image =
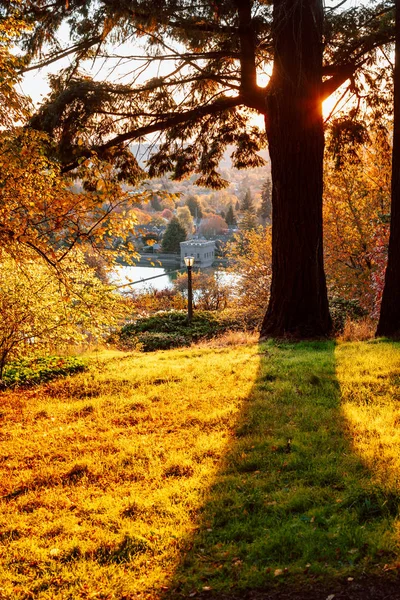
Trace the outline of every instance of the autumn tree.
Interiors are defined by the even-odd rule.
[[[64,259],[74,247],[91,248],[92,252],[101,254],[105,260],[113,262],[115,258],[113,243],[115,239],[121,240],[120,251],[127,260],[131,259],[134,248],[129,238],[137,219],[132,211],[135,200],[132,196],[122,191],[112,164],[100,160],[94,155],[75,172],[76,177],[81,174],[86,188],[74,190],[71,179],[62,175],[60,165],[51,158],[51,143],[47,135],[27,129],[0,132],[0,247],[11,256],[22,259],[25,251],[33,251],[50,265],[60,271]],[[136,200],[146,195],[137,194]]]
[[[226,221],[220,216],[214,214],[202,220],[199,230],[200,230],[200,233],[206,237],[214,237],[220,234],[228,228]]]
[[[185,199],[185,205],[188,207],[193,218],[197,221],[201,220],[203,216],[203,212],[201,204],[197,196],[192,195]]]
[[[265,306],[268,301],[272,272],[272,258],[271,227],[264,228],[259,226],[258,228],[236,234],[232,241],[228,243],[226,253],[230,265],[229,269],[236,278],[235,290],[238,308],[243,307],[250,314],[252,318],[260,324],[264,316]]]
[[[238,225],[240,230],[243,231],[249,231],[257,228],[258,226],[258,221],[255,212],[247,211],[246,211],[242,213],[242,215],[240,221]]]
[[[95,273],[95,269],[88,267],[82,252],[73,250],[64,261],[64,272],[69,275],[60,280],[55,269],[40,259],[34,251],[24,257],[25,261],[17,260],[0,250],[0,307],[2,318],[0,322],[0,381],[6,364],[11,359],[35,355],[39,352],[50,351],[77,343],[81,344],[89,340],[102,339],[109,333],[110,327],[115,326],[128,310],[122,298],[112,292],[110,287],[102,283]]]
[[[218,171],[218,165],[226,146],[233,144],[232,164],[240,169],[264,164],[257,151],[268,141],[271,161],[273,219],[272,254],[273,272],[269,305],[261,330],[262,337],[289,335],[301,338],[328,334],[331,328],[323,263],[322,224],[322,189],[324,134],[321,102],[347,80],[352,90],[356,90],[373,61],[376,48],[391,41],[391,3],[379,2],[346,9],[346,2],[324,10],[323,0],[273,0],[272,4],[257,0],[233,0],[229,2],[188,3],[184,0],[152,4],[139,0],[132,4],[113,0],[42,0],[38,3],[24,2],[25,11],[34,26],[25,43],[28,57],[36,57],[36,66],[46,65],[62,56],[74,56],[71,67],[52,79],[53,91],[31,122],[31,126],[46,131],[58,142],[57,155],[65,172],[73,170],[94,151],[102,159],[116,161],[122,177],[135,167],[129,147],[131,141],[156,132],[163,133],[148,165],[150,176],[161,176],[169,172],[177,179],[199,172],[198,184],[217,188],[226,184]],[[133,62],[134,72],[153,64],[174,65],[163,69],[163,74],[146,82],[127,76],[124,83],[95,81],[79,72],[83,59],[102,60],[110,58],[115,61]],[[111,40],[122,42],[135,36],[144,41],[144,51],[111,52]],[[57,33],[63,20],[69,23],[74,41],[70,46],[61,48]],[[267,87],[259,87],[257,77],[271,61],[274,66]],[[265,116],[265,134],[251,123],[253,111]],[[51,48],[45,57],[41,53],[45,42]],[[0,7],[7,12],[8,2],[1,0]],[[373,75],[367,72],[369,85],[373,85]]]
[[[192,235],[194,228],[194,220],[192,216],[188,206],[184,206],[182,207],[178,207],[177,212],[177,217],[180,223],[186,232],[186,236]]]
[[[27,23],[20,11],[20,3],[11,1],[8,8],[8,12],[0,21],[0,126],[3,128],[11,128],[19,119],[26,119],[29,115],[30,105],[28,99],[18,92],[17,85],[21,82],[22,76],[21,72],[25,65],[25,59],[17,55],[11,51],[13,45],[18,42],[23,32],[27,32],[29,28]]]
[[[377,284],[381,279],[385,253],[386,234],[390,205],[390,175],[391,169],[389,132],[382,127],[370,130],[368,138],[365,143],[357,148],[357,153],[351,152],[339,167],[331,157],[327,162],[325,169],[324,209],[325,262],[328,286],[331,297],[355,301],[369,314],[375,316],[379,311],[380,290]]]
[[[172,219],[173,215],[172,211],[169,209],[167,208],[162,211],[161,216],[168,221],[169,221]]]

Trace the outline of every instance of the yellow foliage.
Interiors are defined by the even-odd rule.
[[[17,120],[28,117],[29,112],[29,100],[16,91],[16,86],[21,78],[19,72],[23,65],[23,60],[14,53],[10,52],[11,47],[17,42],[21,33],[30,27],[22,17],[16,10],[14,15],[11,14],[7,17],[2,17],[0,21],[0,125],[2,128],[7,127],[12,127]]]
[[[371,144],[360,149],[358,161],[343,165],[340,171],[334,169],[332,162],[328,161],[325,176],[324,205],[324,231],[325,265],[328,284],[334,295],[349,299],[358,299],[362,307],[369,311],[373,308],[375,297],[371,284],[371,279],[375,268],[374,259],[374,250],[377,245],[380,224],[384,223],[390,209],[390,149],[383,132],[372,134]]]
[[[68,252],[77,245],[88,244],[97,252],[101,252],[104,258],[112,262],[115,258],[114,240],[120,240],[119,256],[132,261],[132,253],[123,243],[128,237],[137,219],[132,209],[134,204],[144,198],[144,193],[134,197],[121,190],[121,186],[109,164],[101,161],[94,156],[74,174],[73,180],[63,177],[59,165],[48,157],[51,149],[50,140],[41,132],[25,131],[3,132],[0,137],[0,247],[16,258],[27,249],[33,250],[50,264],[59,267]],[[78,182],[84,178],[85,189]]]
[[[108,334],[110,326],[117,323],[124,313],[125,303],[121,297],[115,294],[95,276],[94,270],[87,265],[82,252],[74,250],[65,260],[64,271],[61,278],[55,269],[42,261],[32,252],[29,258],[26,254],[23,261],[17,260],[2,252],[0,256],[0,312],[2,316],[0,323],[0,379],[5,362],[11,358],[30,355],[39,351],[58,349],[63,345],[69,345],[95,339]]]
[[[238,303],[261,317],[263,316],[268,302],[272,271],[272,249],[271,226],[254,230],[243,231],[234,236],[234,240],[227,246],[227,256],[230,262],[232,274],[239,275],[239,280],[237,285]]]

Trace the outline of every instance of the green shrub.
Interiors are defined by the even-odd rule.
[[[367,312],[362,308],[357,300],[350,300],[338,297],[330,298],[330,311],[332,319],[334,332],[341,333],[347,320],[356,321],[366,316]]]
[[[170,311],[161,313],[148,317],[138,319],[134,322],[125,326],[113,337],[112,341],[124,349],[132,349],[140,347],[144,351],[148,351],[186,346],[193,342],[214,337],[228,330],[240,330],[244,328],[243,319],[238,317],[234,312],[198,311],[194,313],[193,318],[189,325],[186,312]]]
[[[222,314],[222,319],[227,325],[226,329],[229,329],[237,331],[257,331],[260,329],[263,318],[265,314],[265,310],[261,311],[245,306],[235,306],[230,308],[225,309]]]
[[[66,357],[50,356],[48,357],[43,357],[30,360],[22,360],[10,362],[4,369],[2,384],[3,387],[26,386],[37,384],[62,376],[83,371],[86,367],[84,362],[80,358],[74,357]]]
[[[175,348],[179,347],[190,346],[191,342],[190,337],[172,333],[145,332],[138,335],[137,338],[138,344],[144,352]]]

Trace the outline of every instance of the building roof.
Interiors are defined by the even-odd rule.
[[[192,239],[194,240],[189,240],[179,243],[183,246],[197,246],[197,247],[209,245],[215,245],[215,241],[211,240],[198,240]]]

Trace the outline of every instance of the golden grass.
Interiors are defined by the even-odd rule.
[[[196,344],[197,347],[204,348],[212,348],[234,346],[244,345],[251,344],[257,344],[259,337],[259,332],[243,331],[229,331],[225,332],[217,337],[210,339],[206,339],[201,341]]]
[[[340,344],[336,349],[337,367],[337,377],[340,384],[342,399],[342,409],[348,428],[348,434],[352,442],[352,448],[361,458],[370,471],[372,480],[389,489],[395,490],[400,493],[400,362],[399,345],[388,342],[379,342],[374,340],[367,343]]]
[[[0,457],[2,509],[0,525],[0,541],[8,548],[0,569],[0,599],[135,598],[139,591],[153,598],[168,582],[179,561],[182,549],[196,526],[196,517],[221,460],[230,444],[237,416],[254,382],[259,362],[256,345],[231,348],[181,350],[145,355],[115,355],[105,363],[98,357],[91,371],[28,391],[4,393],[1,397],[1,413],[4,430]]]
[[[256,344],[253,338],[227,335],[224,343],[147,354],[121,353],[113,351],[93,353],[90,371],[29,390],[0,394],[1,439],[0,600],[113,600],[160,599],[167,593],[196,593],[208,588],[230,592],[302,579],[387,570],[399,565],[400,383],[400,345],[377,341],[346,343]]]

